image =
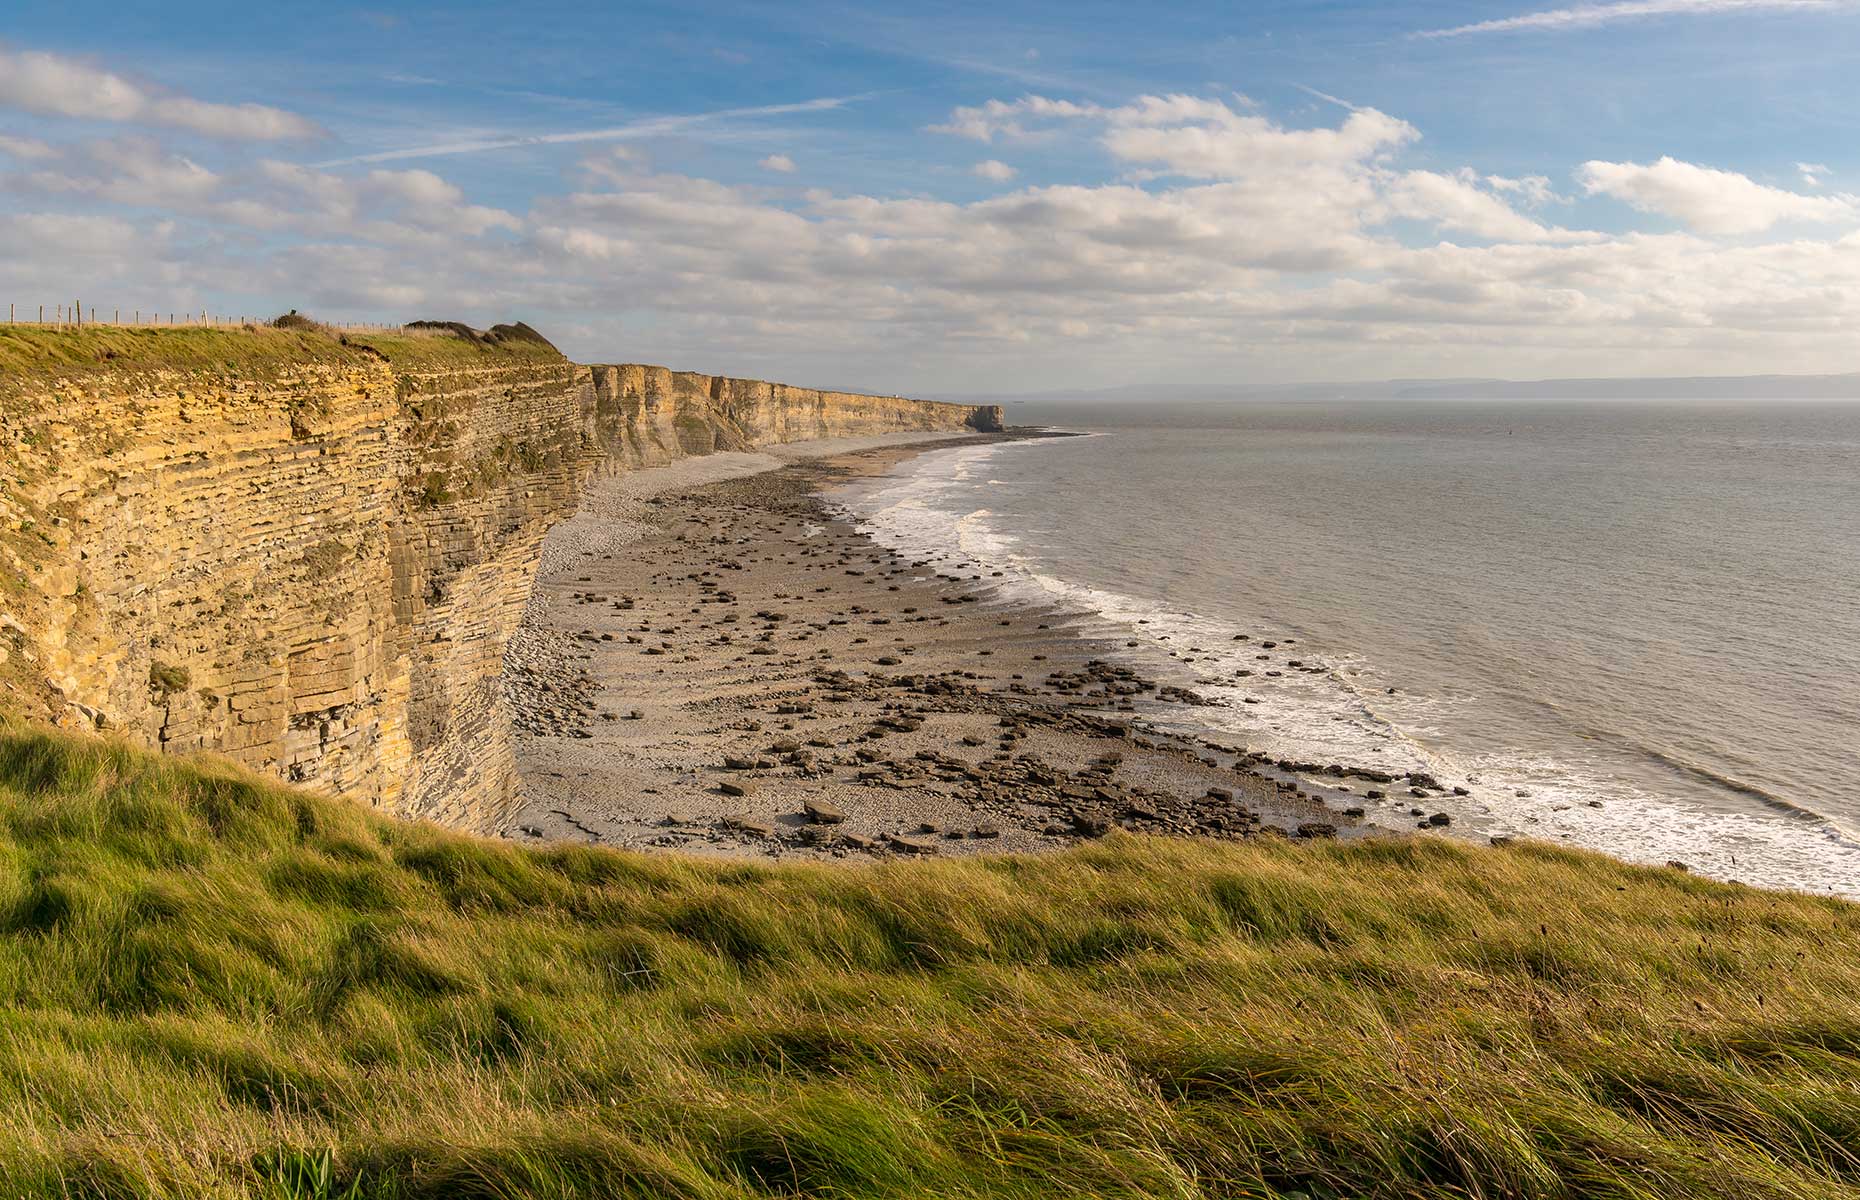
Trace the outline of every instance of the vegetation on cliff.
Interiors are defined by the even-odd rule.
[[[730,865],[562,846],[533,850],[465,837],[265,783],[237,769],[11,727],[0,746],[0,1194],[115,1196],[1127,1196],[1843,1198],[1860,1194],[1860,906],[1729,886],[1535,844],[1490,851],[1429,839],[1345,845],[1202,844],[1121,837],[1064,855],[841,868]]]
[[[560,352],[526,325],[498,326],[499,336],[460,337],[451,326],[428,323],[394,332],[339,332],[302,317],[283,325],[130,327],[102,325],[73,328],[0,324],[0,383],[13,392],[50,377],[81,377],[106,372],[118,375],[157,371],[178,373],[223,370],[251,378],[271,372],[296,371],[322,363],[351,364],[382,356],[399,369],[430,369],[506,361],[514,357],[560,362]]]

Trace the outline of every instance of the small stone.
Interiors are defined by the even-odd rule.
[[[821,825],[839,824],[845,820],[845,813],[835,805],[823,800],[809,800],[804,803],[804,811],[809,823]]]

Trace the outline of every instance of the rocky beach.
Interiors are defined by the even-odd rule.
[[[1349,838],[1372,831],[1363,804],[1412,791],[1411,819],[1441,827],[1426,799],[1444,789],[1432,778],[1401,778],[1329,764],[1274,762],[1245,748],[1161,731],[1145,719],[1206,700],[1116,663],[1113,646],[1083,634],[1065,614],[1006,602],[974,564],[904,559],[863,536],[830,505],[832,489],[925,450],[1033,433],[842,440],[754,455],[718,455],[596,482],[578,515],[555,529],[545,547],[533,597],[506,659],[505,686],[516,729],[524,800],[505,836],[733,856],[941,855],[1055,849],[1119,830],[1210,838]]]

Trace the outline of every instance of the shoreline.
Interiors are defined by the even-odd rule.
[[[1386,672],[1367,687],[1346,678],[1345,664],[1362,662],[1349,648],[1325,647],[1322,631],[1193,610],[1118,590],[1125,584],[1096,582],[1059,562],[1048,567],[1010,520],[980,481],[1023,479],[1013,467],[987,465],[1016,452],[1009,441],[976,448],[951,447],[944,465],[917,467],[877,483],[848,508],[879,543],[938,564],[974,555],[992,569],[998,589],[1024,603],[1063,605],[1124,664],[1216,699],[1220,706],[1150,713],[1169,732],[1240,741],[1320,795],[1331,780],[1357,774],[1347,764],[1367,764],[1376,778],[1402,781],[1366,806],[1368,821],[1405,833],[1437,807],[1449,816],[1452,834],[1470,842],[1529,840],[1588,849],[1641,865],[1678,867],[1727,882],[1814,895],[1855,895],[1850,868],[1821,856],[1822,847],[1854,864],[1855,844],[1836,818],[1768,801],[1760,812],[1664,793],[1628,781],[1598,782],[1578,767],[1512,752],[1528,769],[1496,759],[1468,762],[1463,745],[1427,739],[1432,731],[1381,710],[1383,687],[1430,698],[1442,693]],[[1370,741],[1351,748],[1330,731],[1324,719],[1349,733],[1368,725]],[[1334,681],[1336,709],[1317,708],[1324,698],[1308,688]],[[1418,777],[1447,785],[1411,795],[1408,782]],[[1286,646],[1295,657],[1271,656],[1254,652]]]
[[[525,619],[506,658],[505,691],[514,719],[524,801],[501,832],[518,840],[565,839],[638,849],[759,857],[1035,852],[1069,846],[1118,828],[1197,837],[1354,837],[1398,831],[1364,815],[1364,801],[1413,789],[1425,822],[1437,782],[1333,774],[1334,787],[1304,779],[1317,764],[1274,765],[1240,747],[1152,726],[1143,714],[1201,699],[1113,662],[1110,642],[1087,634],[1078,615],[977,592],[982,574],[905,558],[858,531],[829,501],[835,485],[880,474],[925,451],[1051,435],[1025,430],[876,445],[791,447],[777,453],[693,459],[654,479],[660,469],[618,476],[593,490],[581,513],[550,533]]]

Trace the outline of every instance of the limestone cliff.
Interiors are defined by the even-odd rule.
[[[410,815],[470,826],[496,821],[515,780],[499,677],[505,643],[520,617],[544,534],[573,509],[590,476],[701,454],[833,435],[999,428],[999,410],[805,389],[636,366],[579,366],[518,326],[491,337],[436,332],[357,337],[293,331],[93,330],[73,334],[0,329],[0,442],[8,468],[0,531],[9,568],[0,623],[0,680],[5,708],[116,729],[170,750],[214,750],[284,777]]]

